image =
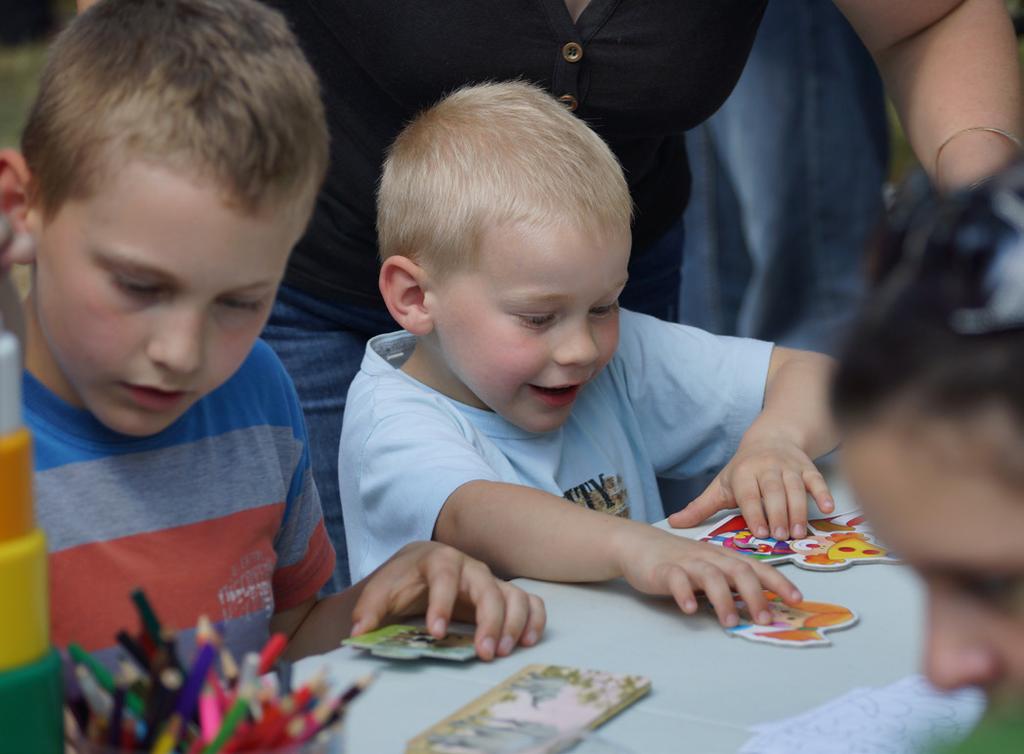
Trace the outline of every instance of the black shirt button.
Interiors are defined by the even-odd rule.
[[[569,111],[575,111],[578,106],[578,101],[572,94],[563,94],[557,98],[562,104],[566,106]]]

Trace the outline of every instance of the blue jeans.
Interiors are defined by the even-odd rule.
[[[732,95],[710,120],[688,134],[687,145],[694,175],[693,194],[686,216],[687,232],[681,299],[682,320],[716,332],[768,339],[787,345],[833,353],[863,294],[861,267],[864,247],[882,211],[882,189],[888,163],[888,133],[881,82],[867,51],[834,5],[816,0],[789,0],[769,3],[749,61]]]
[[[314,479],[319,492],[327,531],[338,555],[335,572],[323,591],[324,595],[339,591],[351,583],[338,478],[339,442],[348,388],[357,373],[369,338],[398,328],[386,311],[330,302],[282,285],[262,337],[275,350],[295,383],[306,421]],[[656,243],[631,263],[629,284],[622,298],[623,306],[674,321],[678,306],[683,227],[681,220]]]

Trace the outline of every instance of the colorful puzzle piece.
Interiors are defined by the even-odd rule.
[[[753,622],[745,603],[738,595],[734,597],[740,613],[740,622],[737,626],[725,629],[729,634],[749,640],[782,646],[796,647],[823,646],[832,643],[824,636],[825,630],[840,630],[854,625],[859,617],[850,609],[840,605],[816,602],[804,601],[794,606],[787,605],[773,592],[765,592],[773,619],[771,625],[760,625]]]
[[[733,516],[711,531],[702,540],[772,564],[791,562],[802,568],[823,571],[844,569],[858,563],[897,563],[899,559],[878,542],[861,513],[854,512],[828,518],[808,520],[808,536],[798,539],[780,540],[772,538],[756,538],[749,529],[742,515]]]

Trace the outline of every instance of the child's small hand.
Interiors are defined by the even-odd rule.
[[[478,656],[486,660],[509,654],[517,644],[530,647],[539,640],[546,623],[545,609],[541,599],[495,577],[486,565],[449,546],[435,542],[414,542],[403,548],[367,578],[365,587],[352,612],[352,636],[376,629],[387,616],[426,615],[426,627],[436,638],[444,637],[452,618],[476,622],[475,644]]]
[[[653,527],[645,527],[646,531],[634,530],[620,546],[624,577],[635,589],[648,594],[671,595],[684,613],[693,614],[698,610],[696,591],[703,591],[715,610],[721,624],[729,628],[738,624],[739,616],[733,596],[734,591],[746,602],[756,622],[764,624],[771,621],[768,603],[762,590],[774,591],[788,604],[795,604],[803,600],[799,590],[774,567],[702,542],[698,542],[664,532]]]
[[[821,512],[827,514],[834,510],[834,503],[825,480],[806,453],[793,442],[773,437],[744,438],[734,457],[705,490],[686,507],[668,518],[669,525],[678,528],[694,527],[719,510],[738,507],[755,537],[784,539],[805,537],[807,533],[807,493],[811,494]]]

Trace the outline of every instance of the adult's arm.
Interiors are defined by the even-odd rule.
[[[1021,151],[1013,141],[995,132],[964,129],[991,128],[1022,135],[1021,76],[1014,30],[1004,0],[834,0],[861,37],[877,63],[911,145],[923,166],[943,188],[952,188],[985,178],[1014,158]]]

